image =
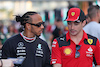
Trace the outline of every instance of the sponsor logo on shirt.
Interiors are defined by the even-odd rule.
[[[54,41],[53,40],[53,44],[56,44],[58,42]]]
[[[93,43],[93,39],[89,39],[87,40],[90,45]]]
[[[92,47],[89,47],[86,52],[86,56],[88,57],[92,57],[93,55],[93,51]]]
[[[55,64],[57,60],[58,59],[52,59],[52,64]]]
[[[72,51],[72,49],[70,48],[65,48],[64,53],[66,55],[71,55]]]
[[[34,55],[38,56],[43,57],[43,51],[41,43],[40,45],[39,43],[36,50],[36,54]]]
[[[23,42],[19,42],[16,49],[17,51],[16,56],[17,54],[17,57],[25,58],[26,56],[26,48]]]
[[[64,41],[64,38],[60,38],[60,40]]]
[[[56,45],[54,45],[58,42],[54,41],[53,42],[52,47],[56,47]]]

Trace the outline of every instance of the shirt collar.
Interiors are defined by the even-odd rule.
[[[87,33],[83,30],[83,38],[81,39],[88,39]],[[70,39],[71,40],[69,33],[69,30],[66,34],[66,41],[68,41]]]

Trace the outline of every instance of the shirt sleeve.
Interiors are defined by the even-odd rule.
[[[6,41],[3,46],[2,49],[2,58],[6,58],[11,57],[10,55],[11,51],[10,50],[10,46],[8,41]]]
[[[46,62],[45,67],[52,67],[51,63],[50,65],[51,57],[51,52],[48,46],[47,45],[46,56]]]
[[[100,65],[100,44],[98,39],[97,41],[95,50],[94,55],[97,65]]]
[[[58,43],[56,39],[55,38],[52,45],[52,49],[51,60],[51,64],[57,64],[55,63],[61,64],[61,54],[60,49]]]

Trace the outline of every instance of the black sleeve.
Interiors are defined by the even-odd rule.
[[[46,60],[45,67],[52,67],[51,63],[50,65],[51,57],[51,52],[47,44],[46,56]]]
[[[10,52],[10,46],[8,41],[6,41],[3,46],[2,49],[2,58],[7,58],[12,56],[10,56],[11,52],[10,54],[11,50]]]

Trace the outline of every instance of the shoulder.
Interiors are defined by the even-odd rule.
[[[55,39],[58,41],[66,40],[66,35],[67,34],[63,35]]]
[[[35,38],[39,41],[38,42],[45,44],[47,44],[47,42],[42,39],[38,37]]]
[[[13,36],[6,40],[6,42],[15,40],[19,39],[20,36],[21,38],[20,34],[17,34]]]
[[[96,45],[96,44],[98,40],[97,38],[89,34],[87,34],[88,38],[89,39],[85,40],[84,41],[85,44]]]
[[[87,34],[89,40],[89,38],[96,40],[98,39],[96,37],[89,34]]]

